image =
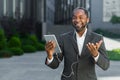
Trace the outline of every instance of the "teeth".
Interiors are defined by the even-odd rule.
[[[75,25],[81,27],[83,25],[79,24],[77,24]]]

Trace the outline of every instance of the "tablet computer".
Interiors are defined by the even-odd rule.
[[[56,43],[55,52],[56,53],[61,53],[62,52],[59,45],[55,35],[44,35],[44,39],[45,37],[46,42],[50,41],[50,40],[55,42]]]

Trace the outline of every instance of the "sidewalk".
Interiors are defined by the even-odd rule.
[[[44,62],[46,57],[46,53],[44,51],[42,52],[38,52],[31,54],[25,54],[21,56],[14,56],[10,58],[8,58],[0,59],[0,80],[60,80],[60,76],[62,72],[63,66],[63,61],[60,65],[58,69],[54,69],[54,70],[49,68],[49,67],[46,66]],[[96,65],[98,80],[120,80],[120,69],[119,71],[120,65],[120,61],[111,61],[110,63],[110,67],[107,71],[103,71],[102,69],[97,66]],[[113,40],[109,40],[108,38],[104,38],[106,44],[105,44],[108,50],[109,49],[116,48],[120,48],[120,42],[117,41],[117,42]],[[110,46],[110,44],[113,45],[115,45],[115,47]]]
[[[60,80],[60,76],[62,72],[63,66],[63,61],[60,65],[58,69],[51,69],[44,64],[46,63],[44,63],[46,55],[45,52],[35,52],[37,53],[29,54],[25,54],[22,56],[15,56],[11,58],[1,59],[0,60],[0,80]],[[103,71],[102,69],[97,66],[96,65],[98,80],[120,80],[120,69],[119,71],[120,65],[120,61],[112,61],[109,63],[111,63],[110,67],[107,71]]]
[[[104,37],[105,45],[107,50],[112,50],[113,49],[120,48],[120,41],[118,40],[111,39],[106,37]]]

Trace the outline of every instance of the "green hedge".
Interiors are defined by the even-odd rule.
[[[110,21],[111,22],[114,24],[119,23],[120,23],[120,17],[119,17],[115,15],[113,15]]]
[[[7,44],[6,40],[2,40],[1,42],[0,40],[0,50],[3,50],[7,48]]]
[[[108,30],[97,29],[93,32],[99,33],[97,34],[102,34],[104,36],[112,38],[120,38],[120,34],[116,34],[108,31]]]
[[[1,50],[0,53],[0,58],[5,58],[12,57],[13,53],[8,50]]]
[[[36,50],[36,48],[34,46],[30,45],[25,45],[23,46],[22,47],[23,51],[27,53],[35,52]]]
[[[11,38],[8,42],[8,47],[10,48],[15,47],[19,47],[20,49],[22,45],[19,37],[14,36],[12,37]]]
[[[108,56],[110,60],[120,60],[120,49],[113,49],[115,50],[107,51]]]
[[[18,47],[13,47],[8,49],[14,54],[12,55],[16,55],[19,56],[24,54],[24,53],[22,49]]]
[[[7,45],[7,41],[5,40],[7,40],[5,36],[4,31],[3,29],[0,29],[0,50],[2,50],[6,49]]]
[[[37,46],[37,50],[42,51],[46,50],[45,49],[45,45],[42,43],[38,43]]]
[[[45,45],[44,47],[45,43],[43,42],[39,42],[38,39],[35,34],[26,35],[25,37],[18,36],[14,36],[10,37],[7,41],[6,35],[5,37],[4,30],[2,29],[0,29],[0,57],[5,57],[15,55],[23,55],[24,52],[29,53],[37,51],[42,51],[46,49],[44,49]]]
[[[24,52],[30,52],[41,51],[45,50],[44,47],[44,43],[43,42],[39,42],[37,37],[35,36],[37,35],[32,34],[30,35],[25,36],[27,37],[21,38],[22,44],[22,48]],[[30,49],[30,50],[29,51],[29,49]]]

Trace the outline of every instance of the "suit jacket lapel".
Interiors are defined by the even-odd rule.
[[[81,56],[87,55],[86,54],[87,47],[86,44],[87,44],[92,40],[91,31],[88,30],[86,35],[85,40],[83,46],[82,53],[81,51]]]
[[[76,39],[76,35],[74,31],[72,31],[70,35],[70,39],[73,46],[73,48],[74,48],[76,53],[79,54],[79,52]]]

